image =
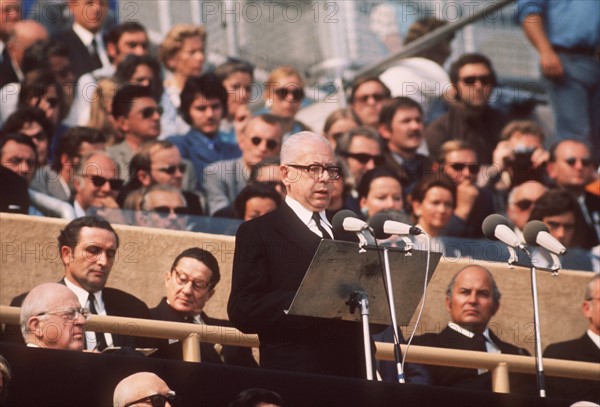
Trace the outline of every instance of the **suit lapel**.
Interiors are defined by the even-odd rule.
[[[321,238],[314,233],[305,225],[291,208],[284,202],[283,202],[277,210],[278,211],[276,221],[273,228],[285,238],[305,251],[311,253],[315,252],[321,240]]]

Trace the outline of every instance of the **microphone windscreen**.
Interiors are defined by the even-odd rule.
[[[368,222],[369,226],[373,229],[375,237],[378,239],[388,239],[391,235],[384,232],[384,223],[387,221],[393,219],[388,215],[380,212],[371,217]]]
[[[494,240],[498,240],[495,235],[495,230],[498,225],[504,225],[510,227],[508,220],[504,216],[497,214],[491,214],[485,218],[482,224],[482,231],[484,235],[489,239]]]
[[[341,210],[335,214],[332,220],[332,224],[334,233],[341,234],[348,233],[344,229],[343,224],[345,219],[349,217],[358,217],[353,211],[345,209],[347,210]]]
[[[548,232],[549,230],[547,226],[542,222],[538,220],[532,220],[526,224],[523,230],[523,235],[526,243],[532,246],[540,246],[537,242],[537,237],[540,232]]]

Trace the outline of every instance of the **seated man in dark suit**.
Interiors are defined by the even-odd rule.
[[[206,303],[215,294],[215,287],[220,280],[219,264],[216,258],[208,251],[196,247],[185,250],[176,257],[170,270],[166,272],[165,277],[166,295],[157,306],[150,311],[153,319],[168,321],[220,326],[232,326],[228,321],[209,317],[202,311]],[[220,363],[251,367],[256,367],[250,348],[230,346],[224,346],[221,355],[215,350],[215,345],[208,343],[201,343],[201,357],[203,362]],[[171,357],[177,359],[182,359],[182,344],[175,340],[170,340],[170,346],[159,350],[156,356]]]
[[[480,265],[470,265],[465,267],[452,277],[446,292],[446,305],[449,312],[451,321],[446,328],[438,334],[427,334],[414,338],[413,345],[427,346],[494,353],[501,353],[519,355],[529,355],[527,351],[500,340],[487,326],[491,318],[495,315],[499,308],[501,294],[490,271]],[[469,389],[474,390],[491,390],[491,373],[484,369],[474,369],[427,365],[427,369],[430,374],[430,383],[436,385]],[[511,392],[520,392],[528,390],[526,376],[520,375],[510,375]],[[532,381],[534,376],[529,376]]]
[[[105,287],[107,280],[112,268],[119,245],[118,235],[107,221],[89,216],[72,220],[61,232],[58,238],[59,254],[63,262],[65,270],[65,276],[58,282],[65,285],[75,293],[80,304],[89,309],[92,314],[150,319],[149,309],[144,302],[130,294],[117,289]],[[102,350],[108,346],[123,347],[153,347],[158,343],[154,339],[88,331],[86,335],[86,349],[90,350],[95,349]],[[26,294],[21,294],[13,299],[9,305],[17,307],[21,306]],[[11,332],[7,331],[7,337],[12,338]]]
[[[586,288],[582,308],[583,313],[589,322],[587,331],[579,338],[549,345],[544,352],[543,357],[587,362],[600,363],[600,274],[596,274],[588,284]],[[599,382],[551,377],[547,377],[548,396],[553,397],[562,397],[590,401],[600,404],[600,387]]]

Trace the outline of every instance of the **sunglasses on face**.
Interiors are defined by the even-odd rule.
[[[122,407],[130,407],[136,404],[141,403],[149,403],[153,407],[165,407],[167,402],[172,406],[176,406],[177,400],[175,392],[170,392],[166,395],[156,394],[142,398],[126,404]]]
[[[362,164],[366,164],[372,160],[377,167],[385,162],[385,157],[381,155],[372,155],[365,153],[356,153],[342,152],[342,156],[354,159],[358,161]]]
[[[159,217],[163,218],[164,219],[168,217],[171,213],[173,213],[177,215],[185,215],[189,214],[188,208],[186,207],[181,207],[171,208],[167,206],[158,206],[152,209],[152,211],[159,215]]]
[[[171,165],[163,167],[157,168],[158,171],[163,172],[169,175],[174,175],[178,171],[182,173],[184,173],[187,167],[185,163],[181,163],[177,165]]]
[[[357,96],[356,95],[355,100],[360,103],[367,103],[368,100],[372,98],[375,102],[382,102],[385,98],[386,100],[386,95],[379,93],[374,93],[376,94],[372,94]]]
[[[494,80],[493,76],[489,75],[486,75],[482,76],[469,76],[459,79],[462,82],[467,85],[473,85],[477,82],[479,82],[484,86],[492,85],[494,84]]]
[[[262,141],[265,141],[267,149],[272,151],[276,149],[279,145],[279,144],[276,140],[270,139],[263,139],[257,136],[255,136],[250,139],[252,143],[255,147],[260,145]]]
[[[477,174],[479,171],[481,166],[482,165],[478,164],[455,163],[449,165],[449,167],[458,172],[462,172],[465,168],[468,168],[468,171],[472,174]]]
[[[160,116],[163,112],[163,108],[160,106],[156,107],[147,107],[141,110],[140,112],[142,116],[144,119],[148,119],[154,116],[156,112]]]
[[[580,161],[582,166],[585,167],[592,166],[593,162],[591,158],[582,158],[570,157],[564,160],[569,166],[574,167],[578,161]]]
[[[94,186],[98,188],[102,187],[108,182],[110,186],[110,190],[117,191],[121,189],[124,183],[124,181],[120,179],[108,179],[104,177],[96,175],[89,177],[91,180]]]
[[[274,90],[275,95],[280,99],[288,99],[292,101],[301,101],[305,96],[304,90],[300,88],[279,88]]]
[[[529,210],[534,203],[534,201],[529,199],[524,199],[514,202],[514,205],[520,209],[522,211],[524,211]]]

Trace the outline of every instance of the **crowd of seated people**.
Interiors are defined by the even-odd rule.
[[[40,216],[48,212],[39,199],[28,205],[21,199],[31,191],[46,195],[48,205],[63,205],[75,220],[63,232],[60,248],[66,276],[59,282],[74,291],[80,305],[69,299],[67,320],[78,324],[90,312],[99,314],[147,317],[160,315],[129,294],[103,289],[112,264],[108,262],[104,279],[76,263],[82,247],[75,244],[87,236],[111,260],[119,246],[118,237],[108,222],[89,216],[121,209],[132,211],[132,216],[110,217],[110,221],[186,231],[186,217],[204,215],[248,221],[271,212],[286,202],[286,186],[281,182],[280,151],[285,141],[314,126],[296,119],[305,97],[306,80],[297,68],[285,64],[273,69],[264,85],[255,83],[254,67],[245,61],[229,60],[209,73],[205,65],[208,38],[203,26],[175,24],[159,45],[158,55],[152,54],[146,29],[141,23],[121,22],[104,31],[106,12],[83,16],[81,8],[73,6],[74,27],[50,39],[44,26],[28,19],[16,23],[2,37],[2,103],[0,145],[3,210]],[[533,120],[511,120],[489,104],[498,76],[488,56],[470,52],[452,62],[448,74],[454,97],[445,96],[446,112],[426,126],[422,104],[394,89],[393,96],[385,81],[374,75],[351,81],[347,108],[332,112],[319,132],[332,146],[338,171],[326,215],[329,220],[341,209],[350,209],[366,220],[380,212],[398,213],[432,237],[483,238],[481,224],[488,214],[504,213],[520,238],[528,220],[539,220],[547,225],[550,234],[568,249],[580,249],[590,260],[590,270],[600,271],[600,191],[588,187],[598,180],[596,153],[584,138],[568,137],[550,145],[541,124]],[[181,272],[179,257],[166,275],[167,295],[163,305],[197,318],[219,279],[206,281]],[[202,290],[205,297],[194,310],[177,310],[168,292],[170,286],[185,287],[186,295],[193,297]],[[121,338],[87,332],[79,349],[91,350],[121,342]],[[218,267],[193,256],[182,256],[205,274],[218,275]],[[249,104],[253,86],[263,91],[265,110],[252,112]],[[479,269],[471,270],[484,285],[495,285],[488,274]],[[47,319],[26,314],[23,330]],[[113,309],[110,294],[130,305]],[[499,295],[491,301],[490,314],[497,312]],[[448,301],[452,305],[453,286],[449,288]],[[24,296],[12,304],[29,303]],[[25,340],[44,341],[29,334]],[[43,292],[58,288],[45,285]],[[96,1],[104,9],[107,1]]]

